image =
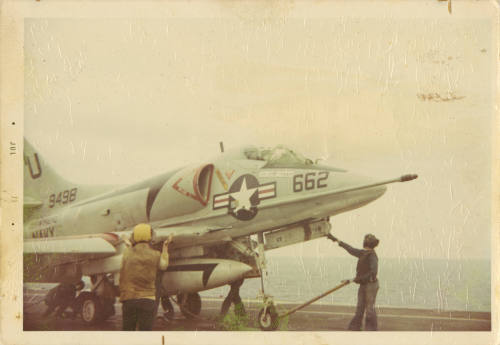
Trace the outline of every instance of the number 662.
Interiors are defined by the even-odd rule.
[[[311,190],[317,188],[322,188],[327,187],[326,181],[330,172],[324,171],[318,173],[314,172],[303,174],[298,174],[293,176],[293,192],[299,192],[303,190]]]

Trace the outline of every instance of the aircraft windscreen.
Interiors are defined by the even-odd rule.
[[[277,165],[303,165],[301,166],[313,165],[314,163],[311,159],[307,158],[296,152],[284,146],[280,145],[273,148],[258,148],[254,147],[245,149],[244,153],[247,159],[254,160],[259,160],[268,162],[268,164]]]

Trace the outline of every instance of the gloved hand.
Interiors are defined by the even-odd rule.
[[[163,249],[161,250],[168,251],[168,247],[171,242],[172,242],[173,236],[171,233],[166,240],[165,240],[163,244]]]
[[[167,244],[167,245],[171,243],[173,239],[173,234],[169,234],[169,235],[165,241]]]
[[[339,241],[338,240],[337,238],[330,233],[328,233],[327,238],[335,242]]]
[[[132,240],[133,240],[131,235],[124,233],[120,235],[121,240],[124,242],[127,247],[131,247],[132,245]]]

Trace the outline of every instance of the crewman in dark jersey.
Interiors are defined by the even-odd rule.
[[[358,258],[356,270],[356,276],[353,281],[359,284],[357,308],[354,316],[349,325],[348,330],[360,331],[362,327],[362,322],[364,314],[366,313],[365,322],[365,330],[370,331],[377,331],[377,317],[375,309],[375,303],[376,297],[379,287],[379,283],[377,278],[378,268],[378,258],[374,248],[379,244],[379,240],[372,234],[365,235],[363,243],[363,249],[356,249],[338,239],[329,233],[327,237],[348,251],[352,255]]]
[[[74,318],[76,315],[76,294],[79,290],[83,289],[84,285],[83,281],[80,281],[76,284],[66,283],[62,283],[51,289],[45,298],[45,303],[48,307],[42,316],[48,316],[54,311],[56,311],[55,317],[62,317],[65,311],[69,306],[72,310],[74,314],[70,315]]]
[[[242,278],[235,281],[230,284],[230,291],[225,299],[222,304],[221,311],[221,318],[224,318],[230,308],[231,304],[235,304],[235,314],[240,317],[246,315],[245,309],[239,293],[240,288],[244,281],[244,279]]]

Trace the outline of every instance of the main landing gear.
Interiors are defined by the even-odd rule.
[[[188,319],[192,319],[197,318],[201,311],[201,296],[197,293],[189,293],[185,294],[181,294],[177,295],[177,301],[180,309],[183,315]]]
[[[80,293],[76,299],[75,304],[76,311],[81,314],[81,317],[84,324],[89,325],[104,321],[115,314],[115,310],[114,306],[116,298],[116,292],[113,284],[105,274],[98,277],[92,275],[91,280],[93,285],[91,291],[84,291]]]
[[[200,295],[197,293],[187,293],[183,294],[178,294],[176,297],[171,299],[178,305],[181,312],[187,319],[194,319],[198,318],[201,312],[201,308],[202,304]],[[171,302],[170,297],[166,295],[162,295],[160,299],[161,306],[164,311],[164,317],[168,319],[174,319],[174,308]]]
[[[87,325],[91,325],[101,321],[104,321],[115,314],[114,305],[114,301],[108,300],[104,300],[100,298],[93,292],[85,291],[78,296],[77,301],[79,302],[82,321]]]
[[[276,310],[272,296],[266,294],[265,291],[266,279],[268,274],[267,270],[264,247],[264,237],[262,233],[258,233],[258,244],[257,248],[258,258],[257,262],[261,277],[261,291],[263,298],[263,306],[260,310],[258,314],[258,323],[260,328],[265,331],[271,331],[276,330],[279,326],[279,319],[278,314]]]
[[[161,296],[160,301],[164,313],[163,315],[166,319],[171,320],[173,319],[175,314],[173,305],[172,304],[169,296]]]

